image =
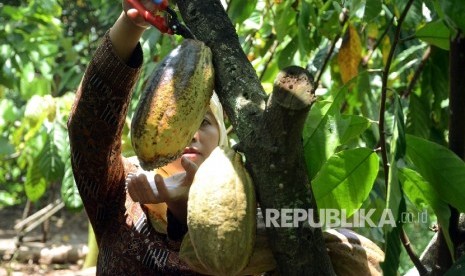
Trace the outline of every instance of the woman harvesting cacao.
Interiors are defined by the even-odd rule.
[[[132,0],[123,0],[124,11],[103,39],[102,43],[95,53],[80,84],[68,124],[71,147],[71,155],[74,174],[85,207],[96,236],[99,249],[97,275],[190,275],[195,274],[179,257],[179,247],[182,239],[187,230],[186,221],[188,191],[198,168],[217,146],[226,146],[227,142],[221,106],[216,95],[211,98],[208,111],[181,157],[151,173],[141,170],[136,159],[126,159],[121,154],[121,134],[133,88],[138,78],[142,63],[142,52],[139,40],[148,25],[140,13],[129,4]],[[352,232],[340,232],[325,237],[328,250],[342,254],[333,256],[339,263],[357,265],[355,271],[365,275],[379,275],[380,269],[379,263],[385,256],[374,243]],[[262,243],[261,254],[258,258],[260,271],[273,269],[274,259],[266,244]],[[149,10],[155,10],[155,5],[150,1],[140,1]],[[375,254],[365,254],[365,246],[360,240],[365,241]],[[253,267],[254,257],[241,265]],[[347,266],[342,265],[339,273],[335,262],[335,269],[341,276]],[[264,256],[268,256],[267,269],[263,268]],[[189,238],[193,242],[193,229],[190,224]],[[225,269],[224,262],[218,262],[219,269]],[[190,264],[199,255],[191,255]],[[247,213],[254,213],[255,204],[252,209],[247,209]],[[230,238],[228,242],[243,243]],[[252,249],[239,252],[250,254]],[[206,163],[217,160],[211,157]],[[202,175],[202,167],[197,175]],[[248,226],[256,226],[249,221]],[[196,271],[206,271],[202,268]]]
[[[68,124],[71,147],[71,155],[75,179],[99,245],[99,254],[97,268],[97,275],[148,275],[153,273],[168,275],[184,275],[195,274],[178,257],[179,244],[186,230],[185,223],[187,192],[197,168],[209,155],[216,146],[226,144],[226,135],[222,115],[222,108],[215,95],[210,102],[210,107],[199,129],[186,149],[183,157],[172,162],[157,171],[163,178],[157,175],[157,185],[159,193],[154,200],[154,194],[142,189],[151,187],[144,185],[132,192],[144,202],[144,195],[150,195],[145,202],[166,202],[166,204],[149,204],[145,205],[134,202],[128,194],[125,183],[126,177],[137,182],[147,183],[130,174],[139,172],[136,163],[121,156],[121,137],[123,125],[133,88],[138,78],[143,58],[139,40],[148,25],[138,12],[125,0],[123,4],[124,11],[106,35],[93,57],[80,84]],[[155,5],[150,1],[141,1],[148,10],[155,10]]]

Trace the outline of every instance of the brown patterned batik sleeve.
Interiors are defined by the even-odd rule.
[[[178,257],[179,244],[171,244],[166,236],[157,232],[153,229],[140,205],[136,204],[136,208],[125,209],[125,201],[131,199],[126,197],[125,180],[127,173],[136,167],[121,156],[121,136],[132,91],[137,80],[142,62],[142,50],[139,44],[134,52],[130,61],[126,64],[115,55],[107,32],[89,65],[77,93],[68,124],[71,149],[71,160],[75,179],[86,210],[94,230],[99,248],[97,275],[189,275],[194,274]]]
[[[125,188],[124,182],[125,176],[124,167],[121,152],[121,135],[132,90],[137,80],[142,62],[142,50],[138,44],[128,65],[118,58],[114,53],[108,31],[102,43],[96,51],[86,71],[78,90],[68,123],[68,128],[71,147],[71,157],[75,179],[87,212],[97,236],[101,225],[106,223],[109,216],[116,215],[118,207],[124,204]]]

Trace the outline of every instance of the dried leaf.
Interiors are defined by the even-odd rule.
[[[354,26],[350,25],[343,40],[341,47],[338,54],[338,62],[340,69],[341,77],[344,84],[346,83],[354,77],[358,75],[358,67],[361,60],[361,54],[362,48],[359,33],[358,35],[357,31]]]

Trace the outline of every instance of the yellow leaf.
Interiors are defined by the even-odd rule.
[[[345,35],[340,49],[338,55],[338,62],[340,69],[341,77],[344,84],[346,83],[358,74],[358,67],[361,60],[361,56],[362,48],[359,34],[358,34],[356,28],[350,25]]]
[[[376,40],[379,34],[379,32],[378,25],[374,23],[369,23],[367,26],[366,30],[367,36],[368,37]]]
[[[383,65],[387,65],[386,64],[389,54],[391,47],[390,38],[387,36],[385,36],[382,42],[382,47],[381,49],[382,53]]]

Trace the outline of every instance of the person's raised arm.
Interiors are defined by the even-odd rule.
[[[124,61],[127,62],[130,58],[140,39],[144,31],[149,25],[139,14],[137,10],[135,9],[125,0],[123,3],[123,10],[120,16],[111,29],[109,35],[115,51],[118,56]],[[155,7],[152,1],[141,1],[143,5],[150,10],[154,10]]]
[[[87,68],[78,90],[68,123],[68,127],[71,149],[71,158],[75,179],[89,217],[94,226],[98,224],[106,224],[105,220],[121,210],[115,206],[124,206],[125,186],[125,178],[126,170],[121,153],[121,136],[132,91],[137,80],[143,60],[141,46],[137,43],[146,27],[136,10],[132,8],[123,0],[124,10],[110,31],[106,33],[100,45],[95,52]],[[152,1],[141,1],[149,7],[153,7]]]

